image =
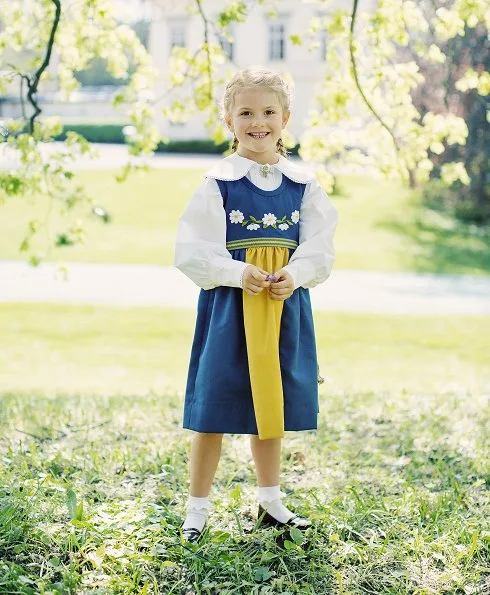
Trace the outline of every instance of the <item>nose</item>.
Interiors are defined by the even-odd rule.
[[[262,114],[255,114],[253,118],[253,125],[255,126],[262,125],[263,121],[263,117]]]

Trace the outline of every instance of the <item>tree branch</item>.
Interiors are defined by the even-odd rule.
[[[34,75],[30,78],[25,76],[27,82],[28,88],[27,98],[35,110],[29,121],[29,133],[33,134],[35,120],[41,112],[40,108],[35,97],[37,94],[38,85],[41,77],[44,72],[49,65],[56,32],[59,24],[61,13],[61,0],[52,0],[56,8],[53,22],[44,59],[41,65]]]
[[[209,31],[208,20],[204,12],[202,7],[201,0],[195,0],[199,12],[202,18],[204,26],[204,31],[205,49],[207,57],[208,88],[209,100],[212,101],[213,95],[212,67],[211,56],[209,46]]]
[[[399,152],[400,148],[396,139],[392,131],[382,119],[373,107],[364,93],[359,81],[356,60],[354,54],[354,30],[357,12],[358,0],[354,0],[351,18],[351,23],[349,37],[349,51],[353,77],[354,77],[355,84],[365,104],[371,112],[384,128],[385,128],[392,138],[397,152]]]

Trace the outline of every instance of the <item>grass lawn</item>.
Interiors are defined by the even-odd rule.
[[[490,272],[490,234],[483,229],[459,223],[434,211],[419,206],[418,193],[408,190],[393,182],[384,182],[361,176],[339,176],[339,194],[332,197],[340,216],[336,245],[338,254],[337,267],[365,270],[421,271],[436,272],[486,274]],[[177,221],[190,197],[202,178],[204,170],[154,170],[146,174],[136,174],[123,185],[116,184],[112,171],[85,171],[76,173],[97,204],[103,205],[112,216],[112,222],[106,225],[92,215],[87,207],[74,209],[70,214],[70,220],[84,219],[88,230],[86,246],[55,248],[48,255],[49,259],[67,261],[171,264]],[[2,206],[0,222],[0,259],[26,258],[18,250],[30,219],[36,219],[43,223],[50,212],[49,233],[52,239],[66,228],[66,221],[62,222],[55,206],[50,210],[50,202],[44,197],[30,205],[21,199],[13,199]],[[45,250],[49,243],[43,230],[33,243],[34,251]]]
[[[3,355],[3,364],[0,368],[0,387],[11,392],[44,390],[49,393],[138,394],[169,392],[183,392],[195,318],[194,310],[168,310],[160,308],[120,308],[60,305],[0,304],[0,351]],[[376,391],[481,391],[490,386],[490,317],[442,317],[329,313],[315,313],[315,322],[321,372],[331,390]]]
[[[48,305],[18,305],[0,304],[0,384],[3,394],[0,400],[0,593],[195,594],[245,595],[288,594],[392,594],[487,593],[490,585],[490,529],[489,466],[490,318],[464,317],[378,316],[323,313],[315,318],[322,371],[331,381],[322,386],[318,432],[289,433],[282,452],[282,489],[288,493],[286,503],[316,521],[306,535],[255,529],[255,478],[246,436],[227,436],[212,495],[211,531],[198,546],[184,546],[177,536],[188,487],[189,433],[181,430],[182,388],[193,324],[193,313],[152,308],[126,309]]]

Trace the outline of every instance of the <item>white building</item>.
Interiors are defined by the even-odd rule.
[[[259,65],[280,72],[287,72],[294,81],[292,114],[287,129],[297,137],[302,133],[309,110],[315,107],[315,92],[324,76],[326,34],[321,30],[313,36],[307,34],[312,19],[328,16],[329,12],[339,8],[348,8],[342,0],[333,0],[327,4],[304,2],[300,0],[276,0],[276,16],[268,16],[268,8],[250,0],[250,13],[244,23],[233,23],[231,31],[233,42],[223,42],[230,60],[223,68],[223,74],[231,70]],[[155,90],[155,97],[163,97],[168,90],[166,75],[169,60],[173,47],[180,46],[195,50],[202,41],[204,32],[203,20],[199,14],[188,15],[185,2],[166,2],[159,8],[156,0],[155,14],[151,24],[149,50],[156,66],[163,74]],[[159,128],[163,135],[172,140],[208,138],[209,134],[204,126],[204,117],[199,113],[186,123],[173,124],[161,115],[162,104],[157,103]],[[214,43],[218,40],[217,27],[213,26],[217,15],[226,3],[224,0],[203,0],[203,8],[210,21],[210,34]],[[362,11],[374,9],[378,0],[362,0],[359,4]],[[292,43],[289,36],[297,34],[303,36],[303,43],[297,46]]]
[[[351,4],[341,0],[331,0],[325,3],[302,0],[270,0],[262,6],[255,0],[248,0],[249,13],[244,23],[232,23],[230,31],[234,42],[220,39],[230,59],[221,68],[223,76],[240,68],[260,65],[279,72],[288,73],[294,82],[292,115],[287,128],[296,138],[301,135],[310,109],[315,107],[315,93],[325,75],[326,33],[320,29],[314,36],[307,33],[312,19],[324,17],[336,9],[351,10]],[[155,98],[163,98],[168,90],[168,64],[173,46],[181,46],[195,50],[204,38],[203,20],[199,14],[189,14],[188,8],[194,4],[188,0],[134,0],[126,6],[126,0],[119,4],[132,9],[133,16],[150,18],[149,52],[161,75],[155,89]],[[124,105],[114,110],[111,100],[116,88],[83,88],[73,93],[69,101],[62,100],[58,91],[56,77],[49,81],[42,81],[39,98],[44,115],[58,115],[64,122],[85,123],[120,123],[126,120]],[[185,123],[172,124],[161,112],[163,100],[156,103],[157,122],[162,134],[172,140],[208,139],[209,133],[204,125],[205,115],[197,114]],[[202,0],[203,9],[209,20],[210,42],[218,42],[217,16],[229,0]],[[0,98],[0,118],[19,117],[22,110],[18,98],[18,82],[16,81],[10,97]],[[358,11],[373,11],[378,0],[360,0]],[[294,45],[289,36],[298,34],[302,37],[303,45]],[[54,52],[50,69],[56,73],[57,57]],[[277,11],[276,16],[268,16],[268,10],[274,4]],[[221,98],[222,89],[217,89],[217,97]],[[356,40],[359,41],[359,25],[356,31]],[[348,55],[344,61],[348,69]]]

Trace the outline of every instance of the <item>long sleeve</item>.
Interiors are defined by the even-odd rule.
[[[233,259],[226,247],[226,215],[218,185],[214,179],[208,177],[194,194],[187,208],[180,219],[177,232],[174,265],[200,287],[207,290],[220,286],[241,287],[241,280],[243,272],[247,264]]]
[[[335,257],[333,238],[338,219],[338,213],[317,180],[313,180],[306,188],[300,212],[299,246],[295,251],[285,269],[292,275],[295,283],[295,288],[300,287],[311,288],[325,281],[330,275]]]

